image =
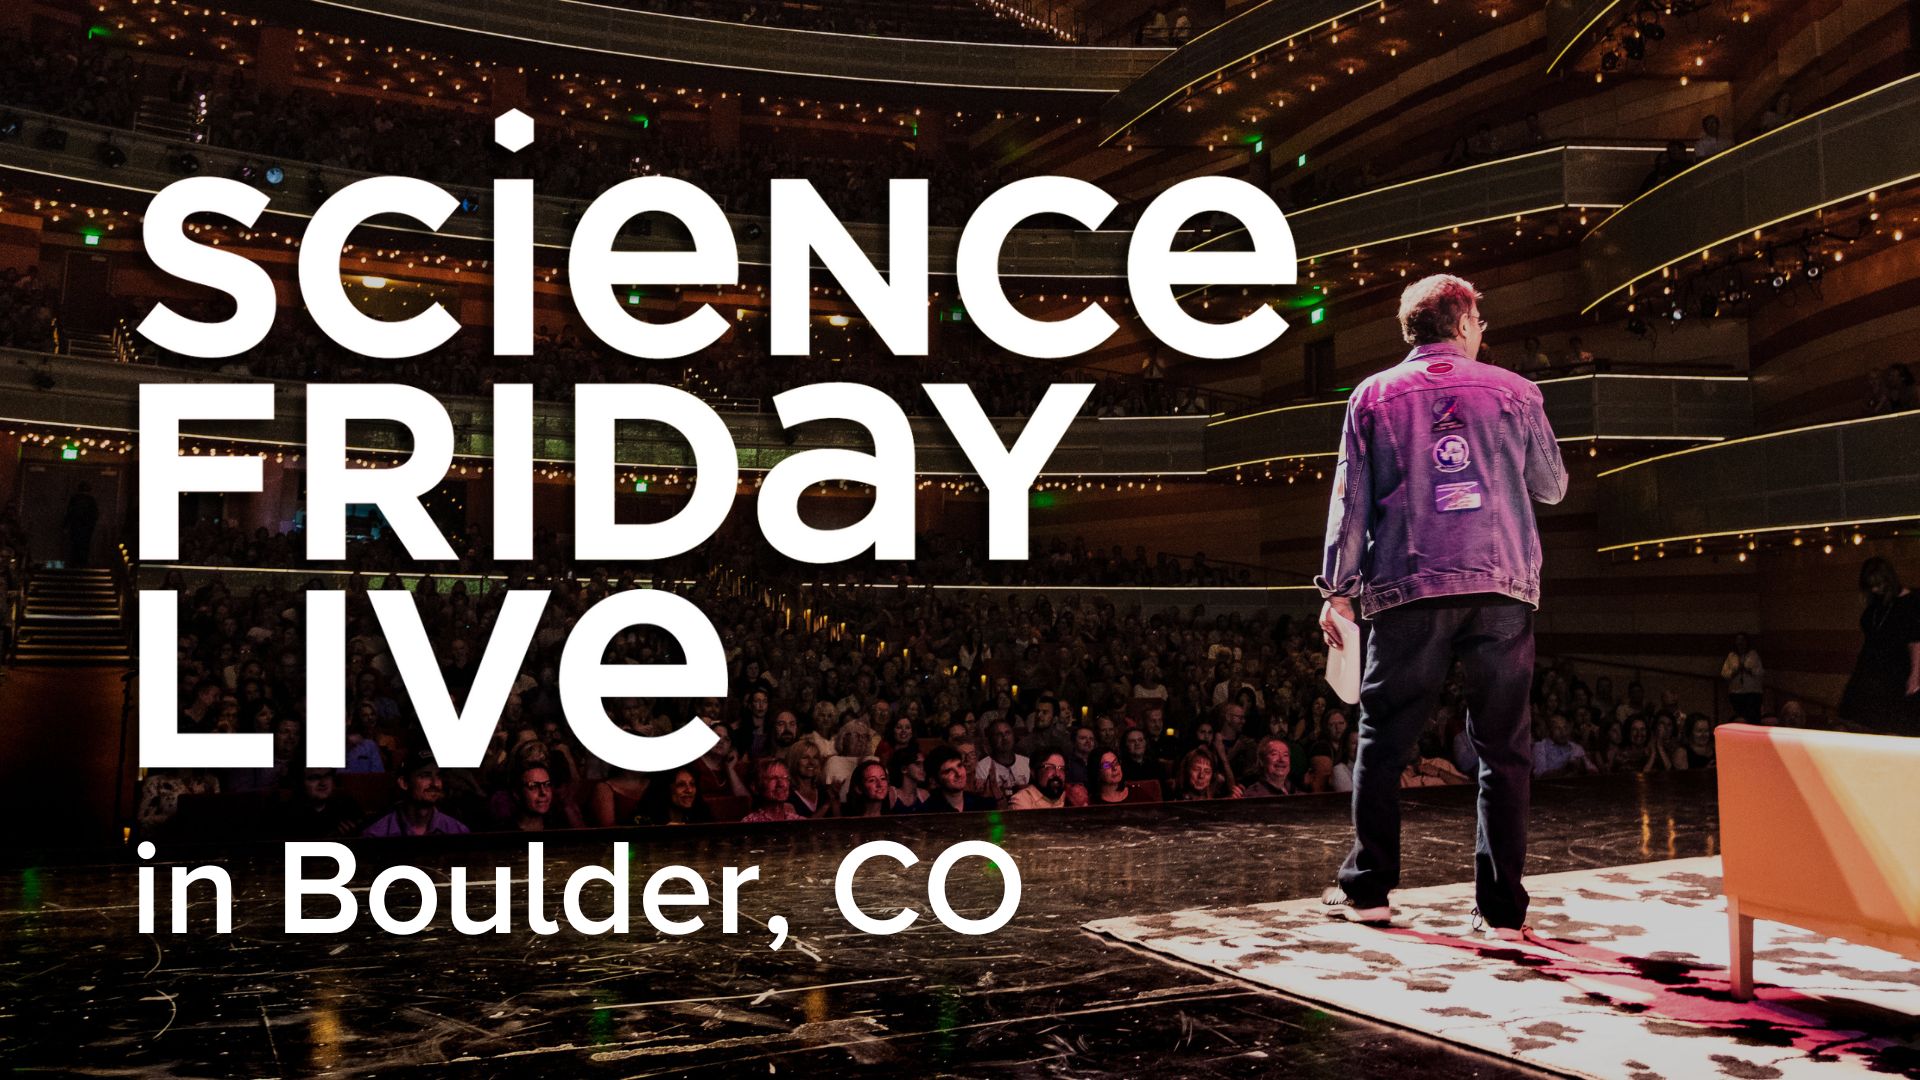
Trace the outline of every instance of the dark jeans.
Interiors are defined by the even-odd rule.
[[[1529,900],[1523,884],[1532,761],[1529,698],[1534,666],[1533,608],[1508,598],[1478,595],[1417,602],[1380,612],[1371,622],[1361,691],[1358,752],[1353,774],[1354,846],[1338,875],[1340,886],[1357,907],[1383,906],[1400,877],[1400,779],[1432,717],[1454,657],[1463,661],[1467,731],[1480,760],[1475,872],[1477,905],[1487,922],[1500,928],[1523,925]]]

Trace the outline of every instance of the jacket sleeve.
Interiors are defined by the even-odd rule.
[[[1362,563],[1367,549],[1373,503],[1367,433],[1370,426],[1367,415],[1350,402],[1343,426],[1340,452],[1333,478],[1322,571],[1315,581],[1323,596],[1356,597],[1363,587]]]
[[[1566,493],[1568,480],[1559,446],[1544,410],[1543,401],[1537,389],[1529,397],[1526,405],[1528,440],[1525,470],[1525,480],[1529,493],[1534,500],[1548,505],[1560,503]]]

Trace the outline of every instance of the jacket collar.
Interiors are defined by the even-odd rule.
[[[1414,346],[1403,362],[1436,359],[1447,357],[1459,360],[1470,360],[1462,348],[1450,340],[1441,342],[1418,345]]]

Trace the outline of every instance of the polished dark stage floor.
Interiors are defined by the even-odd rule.
[[[411,938],[385,934],[363,913],[355,929],[338,936],[287,937],[282,932],[280,846],[220,858],[235,876],[234,933],[217,936],[202,904],[189,934],[147,934],[137,932],[133,865],[17,865],[0,876],[0,1058],[16,1070],[123,1075],[497,1075],[740,1076],[801,1074],[1015,1076],[1533,1076],[1533,1072],[1109,945],[1079,929],[1088,919],[1316,894],[1330,879],[1346,847],[1344,796],[1284,800],[629,834],[642,881],[654,866],[684,862],[718,883],[721,865],[759,865],[762,880],[743,889],[741,934],[721,934],[716,907],[702,932],[671,938],[646,925],[636,883],[631,934],[535,936],[518,910],[511,934],[467,938],[450,928],[445,887],[435,922]],[[1717,827],[1712,774],[1570,780],[1536,787],[1531,873],[1715,854]],[[992,839],[1014,856],[1024,880],[1023,904],[1006,928],[981,938],[951,932],[934,921],[924,896],[928,864],[946,846],[965,839]],[[1407,887],[1459,881],[1471,877],[1473,810],[1470,789],[1407,791]],[[857,895],[872,915],[909,903],[924,913],[904,934],[872,937],[845,924],[833,901],[834,869],[861,841],[900,840],[924,859],[910,871],[870,862]],[[522,864],[524,845],[478,840],[444,847],[361,846],[361,887],[384,859],[408,860],[441,878],[456,863],[489,882],[494,864]],[[557,916],[564,875],[581,862],[608,860],[613,835],[592,834],[549,845],[548,909]],[[956,868],[949,889],[960,914],[981,918],[999,902],[1000,880],[973,859]],[[776,953],[759,923],[781,913],[794,936]],[[159,857],[214,862],[215,854],[162,850]],[[606,908],[603,885],[585,903],[589,916]]]

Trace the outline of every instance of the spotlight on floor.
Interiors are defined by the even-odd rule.
[[[189,151],[181,150],[168,155],[166,162],[170,170],[180,175],[186,176],[198,174],[203,166],[199,156]]]
[[[109,140],[100,144],[96,152],[97,159],[102,166],[108,169],[115,169],[124,165],[127,160],[126,152]]]

